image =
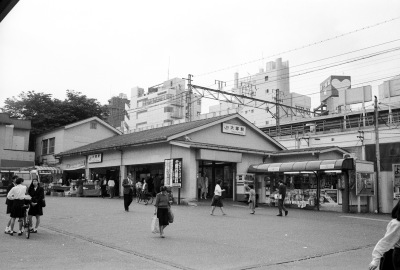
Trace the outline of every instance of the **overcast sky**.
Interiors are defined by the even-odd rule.
[[[126,93],[130,99],[130,89],[135,86],[147,88],[174,77],[187,77],[189,73],[194,75],[194,84],[216,88],[213,80],[227,81],[226,91],[232,88],[234,71],[241,77],[257,73],[260,68],[265,68],[265,63],[280,57],[284,61],[289,60],[291,76],[291,91],[312,96],[312,107],[319,106],[319,84],[330,75],[350,75],[354,86],[373,84],[373,92],[377,95],[377,85],[390,77],[400,73],[400,50],[341,65],[336,65],[340,61],[399,47],[400,40],[400,0],[337,0],[333,1],[311,0],[248,1],[216,0],[187,1],[71,0],[21,0],[0,24],[0,106],[4,105],[4,100],[25,91],[33,90],[37,92],[52,93],[55,98],[64,99],[67,89],[81,92],[91,98],[96,98],[104,105],[111,96]],[[307,69],[317,67],[318,71],[304,74]],[[323,65],[336,66],[322,69]],[[208,100],[205,105],[212,104]]]

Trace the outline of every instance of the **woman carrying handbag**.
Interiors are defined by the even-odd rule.
[[[392,269],[396,270],[400,270],[400,200],[391,212],[392,219],[387,226],[386,232],[384,237],[377,243],[372,253],[372,261],[369,266],[369,270],[373,270],[378,268],[381,269],[388,270]]]

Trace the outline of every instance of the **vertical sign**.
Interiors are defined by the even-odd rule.
[[[180,188],[182,184],[182,158],[177,158],[179,159],[165,159],[164,183],[164,185],[169,186],[178,187]]]
[[[393,179],[394,195],[394,199],[399,200],[400,198],[400,164],[393,164]]]

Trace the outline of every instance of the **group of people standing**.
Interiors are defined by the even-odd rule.
[[[12,178],[12,182],[7,188],[7,198],[6,200],[7,210],[6,214],[10,214],[10,218],[5,229],[5,233],[12,236],[16,232],[14,230],[15,221],[18,217],[19,227],[18,235],[22,235],[22,220],[25,215],[26,208],[29,207],[28,214],[28,219],[32,225],[32,217],[35,216],[36,220],[35,228],[31,228],[31,233],[37,233],[37,229],[40,223],[40,218],[43,214],[43,209],[45,197],[44,196],[44,189],[40,187],[39,183],[37,179],[33,179],[29,188],[22,184],[24,180],[15,176]]]

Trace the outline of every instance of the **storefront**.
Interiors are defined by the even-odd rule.
[[[78,163],[84,165],[83,170],[88,178],[94,179],[115,170],[113,177],[118,177],[119,194],[122,192],[121,184],[123,179],[129,176],[136,182],[145,179],[152,183],[152,187],[156,190],[154,183],[160,181],[164,184],[172,185],[174,196],[180,195],[182,199],[189,201],[198,199],[198,175],[202,173],[206,174],[209,180],[207,197],[211,197],[217,180],[222,180],[222,186],[226,189],[225,198],[234,200],[236,193],[235,181],[237,172],[245,173],[251,164],[261,163],[266,155],[284,149],[281,145],[253,125],[240,115],[236,114],[206,119],[112,137],[108,139],[64,152],[58,155],[64,167],[68,164]],[[179,159],[179,170],[174,167],[173,171],[165,164],[170,164]],[[176,177],[177,172],[180,176]]]
[[[292,207],[307,209],[346,212],[355,211],[355,207],[361,208],[363,206],[362,211],[367,212],[369,204],[368,196],[374,196],[373,186],[374,172],[373,163],[361,161],[356,161],[352,159],[338,159],[336,160],[320,160],[296,162],[274,163],[259,164],[250,166],[248,172],[253,174],[255,179],[255,183],[258,183],[261,191],[260,198],[262,202],[272,205],[277,205],[276,197],[278,186],[278,181],[282,180],[287,187],[286,197],[284,203]]]

